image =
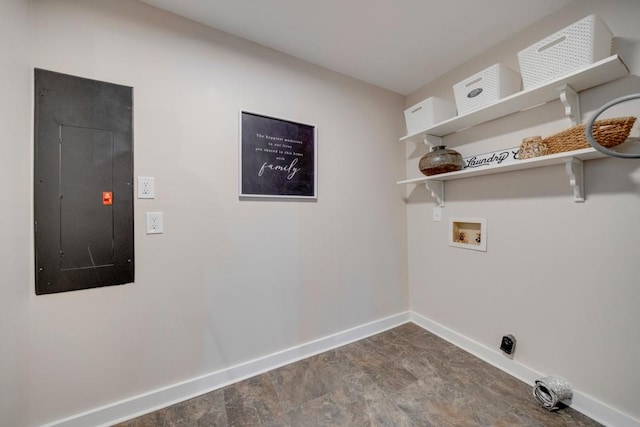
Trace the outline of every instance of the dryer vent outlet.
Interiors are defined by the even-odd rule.
[[[505,353],[510,356],[515,350],[516,343],[516,339],[513,335],[509,334],[508,334],[502,337],[502,339],[500,349]]]

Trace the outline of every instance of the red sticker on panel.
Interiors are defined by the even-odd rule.
[[[112,192],[103,192],[102,195],[103,205],[112,205],[113,203],[113,196]]]

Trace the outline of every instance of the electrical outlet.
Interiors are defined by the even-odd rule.
[[[438,206],[433,208],[433,221],[441,221],[442,219],[442,208]]]
[[[138,199],[153,199],[155,196],[155,179],[152,177],[144,177],[138,176]]]
[[[163,212],[147,212],[146,215],[147,234],[163,234]]]

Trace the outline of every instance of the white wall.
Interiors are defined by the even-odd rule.
[[[396,141],[402,130],[402,97],[130,0],[62,1],[32,1],[32,66],[133,86],[135,110],[135,175],[156,177],[156,199],[135,201],[136,284],[35,297],[32,282],[27,279],[30,235],[23,218],[11,241],[19,245],[18,262],[8,268],[30,309],[30,425],[48,422],[207,373],[403,311],[408,309],[404,189],[394,183],[404,175],[404,147]],[[240,108],[318,125],[319,201],[315,202],[238,201],[238,113]],[[32,161],[24,147],[9,158],[7,175],[19,174],[25,182]],[[151,210],[164,211],[164,235],[144,235],[144,214]],[[17,207],[8,206],[11,215],[20,218],[31,215],[26,197],[30,185],[19,183]],[[25,107],[11,114],[24,122]]]
[[[409,279],[411,310],[488,347],[497,349],[503,334],[514,333],[518,340],[515,361],[543,373],[564,375],[578,390],[640,420],[638,355],[640,351],[640,264],[638,260],[640,197],[640,165],[638,161],[607,159],[586,162],[584,169],[587,201],[582,204],[573,202],[567,176],[560,166],[447,182],[443,222],[430,221],[434,201],[424,187],[408,187]],[[497,62],[518,68],[516,52],[595,11],[608,24],[616,37],[617,49],[631,70],[632,76],[581,94],[584,118],[605,102],[624,94],[640,92],[640,2],[633,0],[578,0],[506,42],[486,52],[428,85],[406,99],[407,107],[428,96],[437,95],[453,100],[453,84]],[[570,127],[569,119],[563,118],[561,104],[557,101],[541,107],[488,123],[445,138],[445,142],[466,156],[519,145],[523,137],[535,135],[546,136]],[[447,247],[447,220],[449,216],[483,217],[488,219],[487,253]],[[407,147],[407,177],[418,177],[417,163],[425,148],[410,143]],[[614,115],[640,115],[640,101],[617,109]]]
[[[0,136],[2,153],[0,157],[0,192],[4,203],[0,211],[0,268],[2,275],[0,282],[0,425],[15,426],[27,425],[27,416],[28,324],[28,297],[30,292],[29,283],[31,275],[31,212],[30,208],[31,180],[31,156],[30,125],[31,86],[29,62],[29,28],[26,24],[28,20],[29,4],[27,0],[7,0],[0,5],[0,26],[2,33],[0,40]]]

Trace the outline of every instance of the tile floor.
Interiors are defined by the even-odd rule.
[[[594,426],[600,425],[568,407],[552,413],[540,407],[531,394],[531,387],[413,324],[408,323],[394,329],[289,365],[118,425],[118,427],[167,426],[466,426]]]

